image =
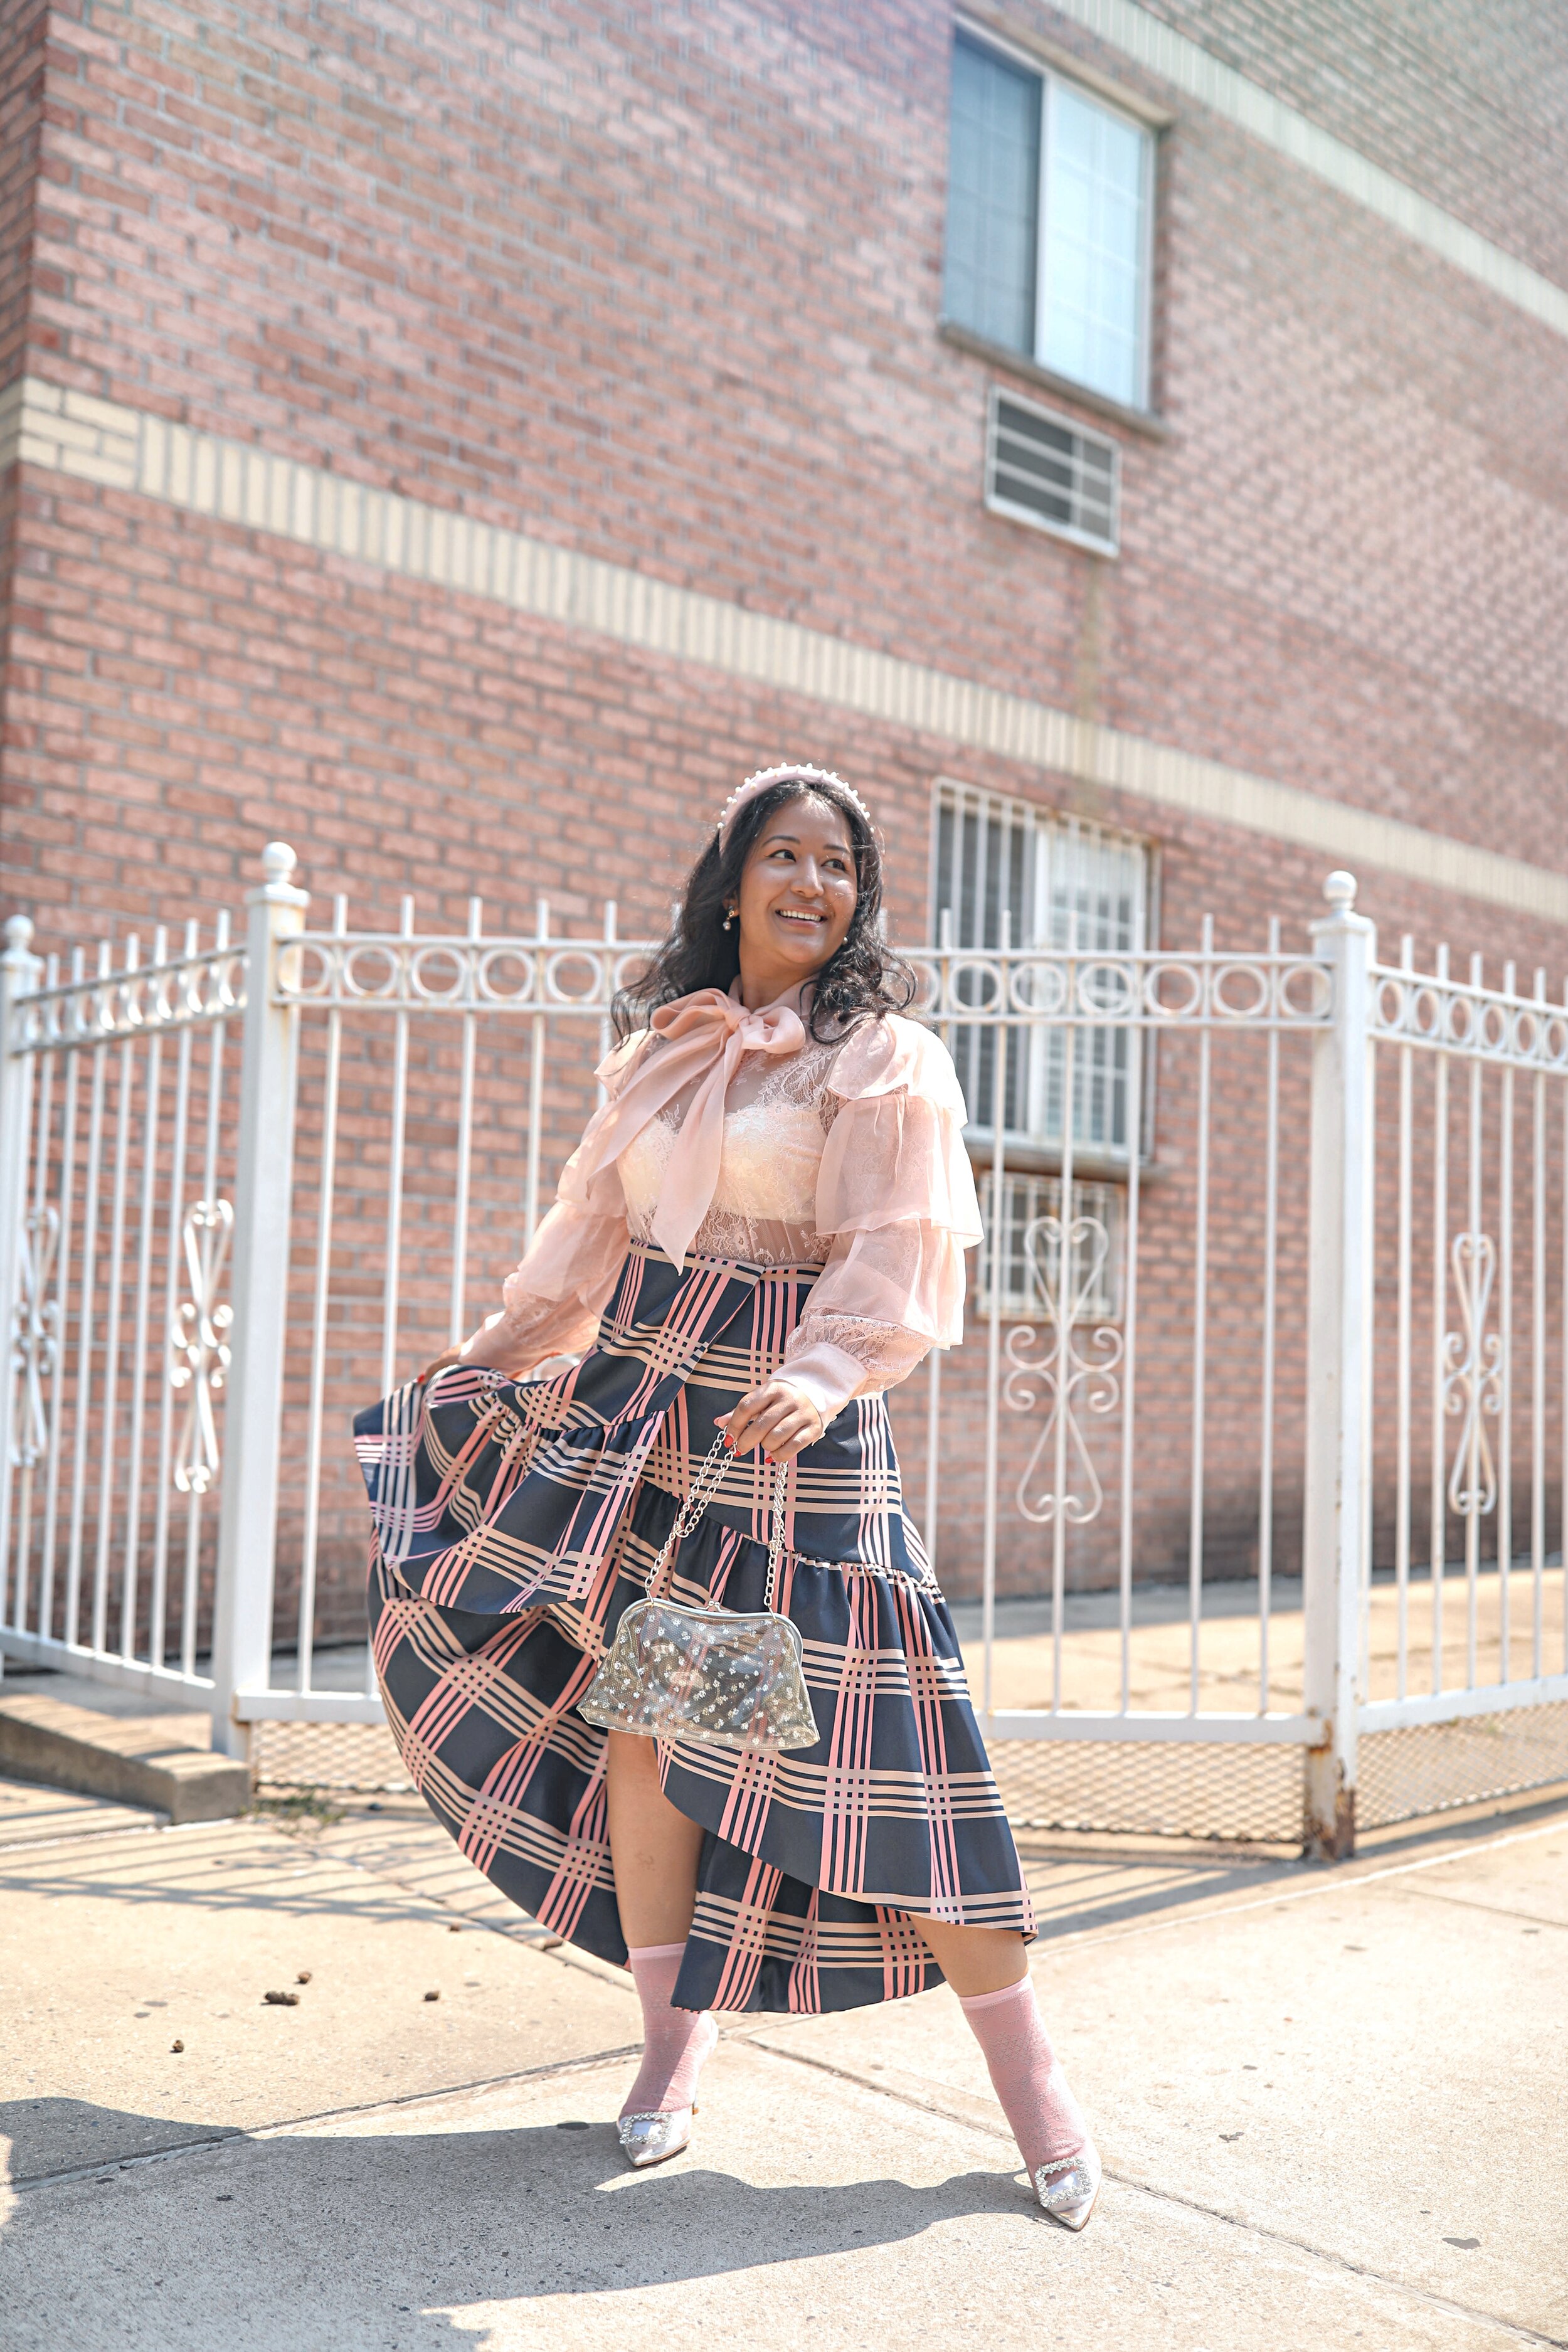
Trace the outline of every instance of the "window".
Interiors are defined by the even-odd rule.
[[[1006,915],[1014,945],[1048,951],[1066,949],[1114,953],[1139,952],[1146,946],[1150,864],[1146,845],[1129,836],[962,784],[947,782],[939,788],[933,845],[932,902],[938,940],[958,950],[999,948]],[[1080,1163],[1126,1164],[1132,1133],[1130,1034],[1121,1027],[1079,1024],[1074,1036],[1072,1100],[1074,1155]],[[1051,1155],[1061,1148],[1067,1090],[1067,1030],[1043,1024],[1011,1033],[1004,1124],[1006,1151]],[[996,1037],[993,1028],[953,1025],[947,1038],[966,1097],[971,1141],[990,1141],[995,1116]],[[956,992],[962,1002],[984,1003],[984,975],[959,971]]]
[[[1147,313],[1153,142],[1150,130],[1049,71],[1029,68],[960,30],[953,51],[945,310],[951,321],[1127,406],[1147,405]]]
[[[1001,1316],[1011,1321],[1047,1319],[1047,1292],[1054,1301],[1058,1296],[1060,1244],[1045,1231],[1035,1231],[1032,1249],[1027,1243],[1037,1220],[1059,1217],[1061,1192],[1059,1178],[1005,1174]],[[1126,1192],[1117,1184],[1074,1181],[1071,1187],[1072,1220],[1087,1221],[1071,1245],[1069,1254],[1077,1320],[1117,1321],[1122,1314]],[[976,1315],[989,1313],[991,1255],[988,1238],[977,1271]],[[979,1189],[982,1216],[989,1238],[993,1202],[991,1183],[983,1181]]]
[[[1035,349],[1042,79],[960,36],[953,53],[947,259],[946,310],[951,318],[997,344],[1030,352]]]
[[[1117,551],[1119,453],[1114,442],[993,385],[990,396],[985,489],[986,503],[994,510],[1110,555]]]

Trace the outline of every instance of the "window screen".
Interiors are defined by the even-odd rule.
[[[1032,350],[1035,339],[1041,88],[1039,79],[961,37],[954,49],[945,298],[947,316],[978,334],[1012,348]]]

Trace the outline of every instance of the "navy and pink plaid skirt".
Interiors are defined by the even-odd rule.
[[[374,1528],[370,1585],[371,1640],[389,1722],[410,1775],[461,1850],[512,1900],[548,1927],[612,1962],[625,1961],[605,1821],[605,1735],[577,1712],[624,1610],[637,1598],[714,1433],[714,1418],[776,1370],[816,1273],[690,1259],[684,1270],[634,1244],[591,1353],[563,1375],[519,1382],[465,1366],[401,1390],[357,1419],[354,1430]],[[671,1801],[703,1828],[697,1909],[674,1999],[690,2008],[819,2012],[904,1997],[942,1980],[914,1922],[918,1916],[1033,1932],[1030,1901],[973,1714],[950,1616],[904,1507],[886,1406],[881,1396],[854,1399],[792,1468],[777,1605],[799,1628],[818,1744],[780,1755],[658,1742],[659,1777]],[[763,1606],[773,1474],[755,1454],[730,1464],[718,1496],[675,1555],[673,1598],[751,1611]]]

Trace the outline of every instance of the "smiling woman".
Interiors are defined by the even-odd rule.
[[[845,818],[832,804],[816,797],[789,801],[760,827],[743,869],[738,898],[726,909],[726,923],[739,921],[742,1000],[750,1011],[761,1008],[815,974],[835,955],[847,933],[858,904],[855,853]]]
[[[598,1069],[607,1097],[563,1172],[556,1202],[481,1330],[357,1423],[376,1536],[371,1582],[372,1636],[388,1717],[412,1775],[465,1853],[544,1925],[634,1972],[644,2009],[645,2057],[620,2118],[623,2147],[638,2166],[684,2148],[718,2010],[824,2011],[900,1998],[947,1979],[963,2003],[1046,2212],[1081,2229],[1098,2194],[1100,2164],[1038,2016],[1025,1961],[1032,1907],[967,1694],[954,1629],[903,1502],[884,1391],[962,1332],[965,1250],[981,1237],[960,1086],[942,1043],[902,1015],[912,981],[880,940],[881,856],[865,804],[839,778],[803,766],[764,771],[731,794],[692,873],[670,938],[618,1013],[619,1043]],[[579,1349],[572,1369],[542,1377],[533,1368]]]
[[[766,953],[769,928],[761,898],[756,919],[749,920],[752,890],[799,872],[809,837],[817,861],[817,889],[794,894],[796,908],[824,916],[847,894],[847,920],[834,936],[819,919],[795,927],[812,940],[810,951],[780,973],[785,989],[810,976],[813,985],[806,1022],[814,1040],[842,1034],[857,1019],[901,1013],[914,995],[914,975],[879,939],[882,891],[880,852],[866,805],[841,779],[812,767],[763,770],[731,794],[687,882],[670,936],[638,986],[618,1008],[623,1037],[639,1016],[706,987],[729,992],[737,984],[748,1010],[770,1002],[756,959]],[[765,846],[775,832],[795,837]]]

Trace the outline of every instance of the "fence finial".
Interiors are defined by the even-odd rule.
[[[1323,895],[1335,915],[1347,914],[1353,909],[1357,889],[1356,877],[1345,870],[1337,868],[1328,876],[1323,886]]]
[[[290,881],[298,864],[297,853],[287,843],[275,841],[268,844],[262,852],[261,864],[264,879],[258,888],[247,894],[247,904],[303,909],[309,903],[309,894]]]
[[[35,927],[31,919],[25,914],[16,913],[5,920],[4,930],[7,956],[21,958],[28,955]]]

